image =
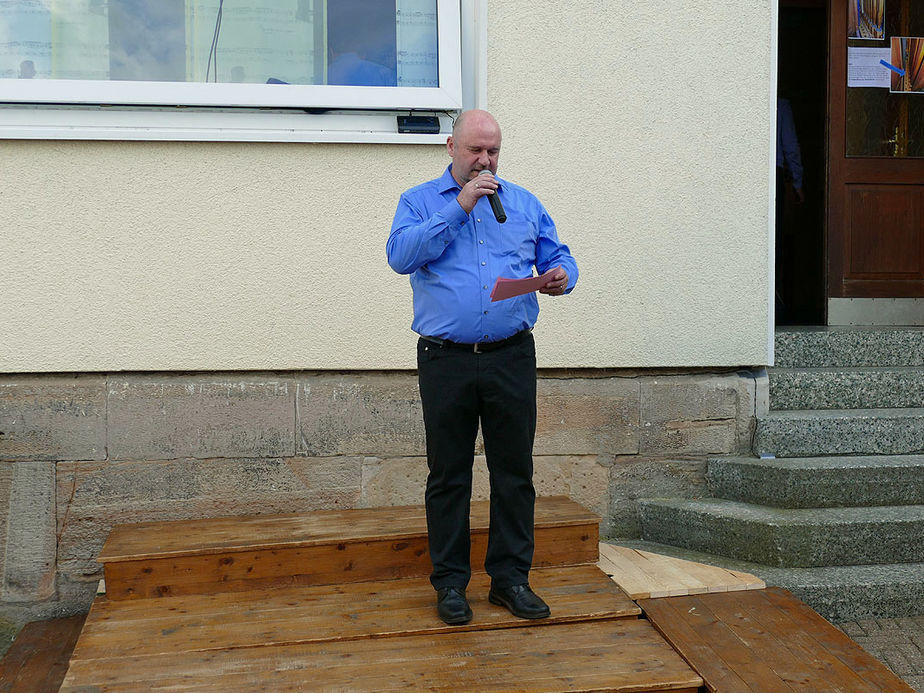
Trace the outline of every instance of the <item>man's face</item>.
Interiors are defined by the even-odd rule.
[[[479,174],[481,170],[487,169],[496,174],[501,141],[500,129],[493,117],[474,115],[463,123],[454,136],[448,138],[447,149],[452,159],[451,173],[456,182],[463,186]]]

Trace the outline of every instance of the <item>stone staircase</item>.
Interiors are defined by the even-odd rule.
[[[924,330],[912,328],[858,328],[790,328],[776,334],[777,367],[769,369],[770,411],[758,419],[754,442],[755,458],[710,459],[707,473],[708,499],[643,499],[639,507],[643,541],[637,546],[754,573],[769,583],[787,588],[831,620],[918,615],[924,613],[924,453]]]

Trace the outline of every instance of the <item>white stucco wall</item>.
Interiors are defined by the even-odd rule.
[[[383,250],[398,194],[408,186],[440,174],[448,159],[442,146],[402,145],[1,141],[0,146],[0,372],[156,370],[410,368],[414,366],[408,279],[391,273]],[[583,275],[575,293],[563,299],[542,298],[538,334],[540,367],[631,367],[749,365],[768,363],[769,235],[773,11],[769,2],[695,3],[681,2],[637,3],[585,0],[565,4],[498,0],[490,2],[487,103],[505,129],[500,175],[529,187],[542,199],[577,258]]]

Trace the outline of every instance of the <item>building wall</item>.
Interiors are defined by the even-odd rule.
[[[407,187],[440,173],[448,162],[443,146],[410,145],[0,141],[0,613],[16,620],[87,608],[101,572],[95,558],[112,524],[158,519],[420,503],[426,466],[414,368],[408,281],[386,267],[384,248],[397,196]],[[769,224],[772,135],[773,11],[768,3],[620,3],[586,0],[560,5],[508,0],[489,3],[487,102],[505,129],[500,174],[537,192],[582,266],[581,281],[571,297],[543,298],[537,337],[540,368],[536,477],[540,494],[566,494],[600,513],[609,536],[634,536],[636,497],[702,494],[704,465],[710,456],[747,453],[762,381],[749,366],[769,363]],[[475,494],[487,493],[481,457]]]
[[[440,174],[448,159],[442,145],[398,145],[3,141],[0,171],[0,293],[3,297],[0,372],[410,368],[413,356],[408,282],[385,265],[384,247],[397,197],[407,186]],[[732,366],[768,363],[770,157],[772,146],[772,13],[768,2],[615,4],[601,0],[582,0],[562,6],[513,0],[489,3],[487,103],[505,129],[500,174],[533,189],[545,203],[580,263],[583,278],[574,294],[563,300],[543,298],[538,334],[540,365],[548,367]]]

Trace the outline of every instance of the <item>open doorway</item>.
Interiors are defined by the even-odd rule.
[[[825,325],[825,248],[824,237],[826,180],[827,38],[828,15],[827,0],[779,0],[778,94],[790,102],[801,154],[803,173],[802,202],[793,187],[790,175],[780,188],[777,209],[777,281],[776,321],[778,325]]]

